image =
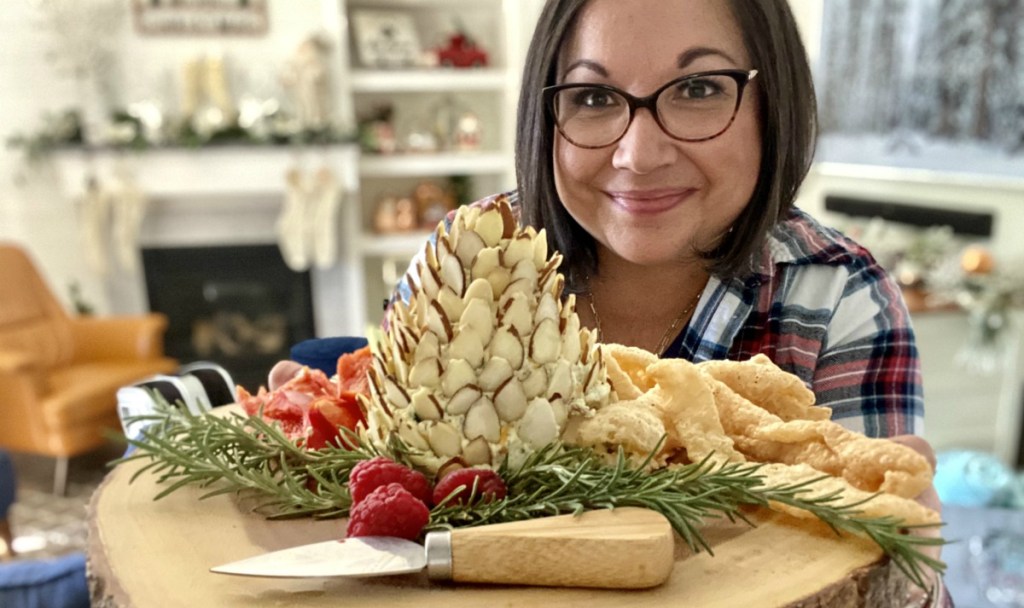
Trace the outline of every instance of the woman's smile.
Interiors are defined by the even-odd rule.
[[[654,215],[671,210],[684,203],[696,190],[691,188],[663,188],[659,189],[639,190],[612,190],[604,192],[616,207],[630,214],[639,216]]]

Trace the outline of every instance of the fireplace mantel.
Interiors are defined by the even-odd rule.
[[[104,185],[127,176],[144,194],[148,204],[138,238],[140,247],[196,247],[232,244],[268,244],[277,242],[277,220],[284,200],[286,172],[294,168],[309,175],[328,166],[341,186],[342,202],[338,210],[337,233],[339,246],[337,260],[330,268],[311,268],[314,314],[318,336],[362,335],[361,298],[352,298],[362,283],[354,248],[359,224],[358,210],[350,202],[357,199],[359,150],[354,144],[323,146],[237,146],[161,149],[135,151],[74,149],[63,150],[53,155],[66,194],[79,201],[93,179]],[[142,273],[115,272],[104,278],[113,312],[138,313],[149,310]]]

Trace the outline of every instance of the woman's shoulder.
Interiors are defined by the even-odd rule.
[[[835,228],[826,226],[806,212],[794,207],[786,218],[777,224],[770,234],[767,243],[768,251],[772,264],[798,265],[858,266],[877,266],[877,262],[869,250]]]

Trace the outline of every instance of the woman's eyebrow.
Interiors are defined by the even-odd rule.
[[[723,50],[706,47],[695,47],[685,51],[678,56],[677,63],[677,68],[685,68],[690,64],[702,57],[716,55],[724,58],[735,65],[739,65],[736,60]]]
[[[563,71],[562,78],[563,79],[571,72],[577,68],[583,67],[591,70],[603,77],[607,78],[609,74],[606,68],[600,64],[594,61],[585,59],[580,59],[569,65],[567,69]]]

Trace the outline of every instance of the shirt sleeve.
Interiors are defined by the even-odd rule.
[[[833,419],[848,428],[861,432],[870,437],[885,437],[902,434],[921,434],[923,430],[923,398],[919,356],[909,315],[898,285],[878,264],[871,260],[853,268],[831,317],[813,377],[813,388],[819,404],[833,408]]]

